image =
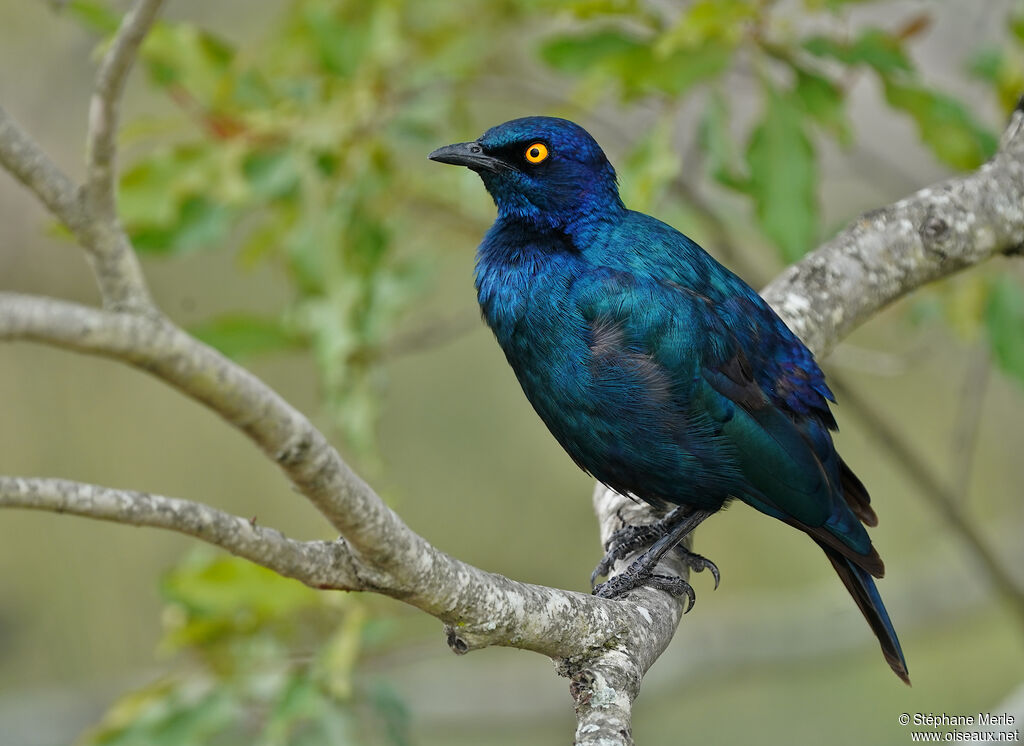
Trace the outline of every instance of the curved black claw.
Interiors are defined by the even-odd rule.
[[[693,572],[701,572],[706,569],[710,571],[714,579],[714,588],[716,591],[720,584],[721,578],[720,572],[716,564],[702,555],[690,551],[679,545],[675,549]]]
[[[669,593],[677,597],[681,597],[685,596],[687,600],[684,610],[684,614],[689,612],[693,608],[696,598],[695,592],[691,585],[686,581],[676,576],[670,576],[653,574],[645,580],[643,584],[650,586]]]

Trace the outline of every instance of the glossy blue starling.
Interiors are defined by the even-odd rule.
[[[613,598],[643,583],[694,596],[684,580],[652,572],[667,550],[679,551],[695,570],[718,568],[678,543],[699,523],[735,498],[807,534],[821,547],[869,623],[893,672],[909,684],[905,658],[873,578],[883,576],[883,564],[864,527],[878,523],[866,489],[837,453],[831,435],[836,426],[828,404],[834,399],[811,353],[755,291],[680,232],[650,216],[627,209],[619,197],[615,171],[597,143],[581,126],[559,118],[527,117],[495,126],[475,141],[446,146],[429,154],[434,161],[464,166],[478,173],[497,206],[497,218],[477,250],[476,287],[482,311],[527,397],[559,443],[580,467],[614,490],[648,502],[667,515],[653,527],[627,527],[616,534],[595,574],[606,574],[612,563],[642,545],[650,548],[623,573],[594,589],[600,595]]]

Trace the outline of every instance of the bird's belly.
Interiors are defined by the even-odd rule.
[[[632,494],[651,503],[689,504],[704,509],[718,509],[729,494],[724,481],[725,469],[709,445],[702,442],[702,430],[691,428],[684,404],[662,394],[651,395],[643,378],[632,379],[595,368],[584,345],[563,344],[555,345],[524,339],[505,351],[527,397],[558,442],[581,468],[618,491]]]
[[[686,391],[674,389],[671,380],[653,381],[650,366],[620,358],[615,364],[602,363],[591,349],[593,331],[579,314],[572,296],[572,274],[535,271],[502,265],[480,267],[478,295],[484,315],[532,405],[561,446],[581,468],[618,491],[632,494],[653,503],[669,502],[713,510],[721,506],[730,492],[727,477],[731,467],[714,446],[713,432],[689,415]]]

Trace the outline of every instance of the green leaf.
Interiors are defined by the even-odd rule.
[[[331,743],[318,733],[335,705],[324,693],[307,671],[301,671],[290,677],[283,689],[280,693],[263,729],[264,743],[271,744],[295,744],[300,737],[303,743]]]
[[[106,35],[114,33],[120,25],[121,18],[104,3],[87,0],[73,0],[67,6],[67,10],[79,20],[86,27]]]
[[[764,232],[778,247],[784,260],[788,263],[798,259],[811,248],[818,235],[818,210],[816,202],[817,175],[816,158],[811,142],[804,130],[803,116],[796,106],[766,83],[765,88],[765,110],[750,139],[746,155],[750,175],[749,190],[755,202],[756,214]]]
[[[370,703],[378,715],[384,722],[387,739],[391,746],[412,746],[412,733],[410,713],[406,704],[389,684],[385,682],[376,682],[370,692]]]
[[[656,125],[638,139],[630,153],[626,157],[623,167],[624,174],[622,195],[625,202],[637,210],[650,211],[659,197],[663,194],[665,188],[679,173],[682,167],[682,158],[673,145],[673,123],[671,117],[663,117]]]
[[[710,39],[697,46],[676,50],[665,58],[653,57],[647,60],[647,66],[632,70],[628,67],[622,70],[622,78],[628,83],[627,91],[631,88],[640,93],[659,91],[678,98],[696,84],[713,79],[727,70],[732,60],[735,49],[733,45],[714,39]]]
[[[316,671],[320,682],[325,691],[338,701],[347,701],[353,696],[353,672],[362,647],[362,632],[366,622],[366,611],[360,606],[354,606],[345,617],[332,636],[319,650]]]
[[[579,74],[591,70],[597,65],[605,64],[609,59],[624,59],[645,52],[645,45],[635,38],[615,30],[603,30],[584,35],[564,35],[551,38],[543,42],[540,49],[540,56],[549,66],[566,73]]]
[[[734,45],[715,39],[708,39],[693,46],[677,49],[664,54],[657,54],[650,45],[618,31],[605,30],[584,35],[562,36],[546,41],[541,48],[541,57],[551,66],[563,72],[575,74],[587,73],[618,81],[627,97],[661,92],[677,98],[695,84],[711,79],[725,71],[731,63]]]
[[[163,644],[172,649],[189,646],[204,645],[226,637],[253,634],[267,623],[285,619],[303,609],[317,607],[321,602],[318,593],[295,580],[286,578],[248,561],[233,557],[211,555],[204,552],[195,554],[190,560],[178,566],[163,578],[160,588],[164,599],[177,610]]]
[[[872,68],[881,75],[886,77],[896,73],[913,71],[913,67],[903,48],[901,39],[878,28],[868,28],[851,42],[840,40],[825,36],[814,36],[802,42],[804,49],[814,55],[821,57],[831,57],[849,66],[864,64]]]
[[[184,146],[170,150],[161,150],[123,172],[119,186],[118,205],[121,218],[131,232],[137,226],[154,226],[167,227],[175,220],[179,196],[185,191],[194,192],[192,185],[181,188],[191,175],[201,169],[204,152],[202,148],[193,146]]]
[[[1018,42],[1024,42],[1024,12],[1016,12],[1011,16],[1009,25],[1011,32]]]
[[[1009,113],[1015,108],[1024,89],[1024,52],[1016,48],[987,45],[976,51],[968,60],[967,69],[970,74],[990,85],[996,91],[1002,111]]]
[[[952,97],[928,89],[914,83],[898,83],[890,79],[883,79],[886,101],[894,108],[904,111],[912,117],[916,123],[922,140],[941,161],[955,168],[967,170],[977,167],[995,152],[998,142],[996,136],[976,122],[964,105]]]
[[[242,173],[254,195],[266,199],[283,199],[297,196],[300,178],[300,171],[296,161],[296,155],[291,149],[281,148],[269,150],[258,150],[248,154],[242,164]]]
[[[708,168],[713,178],[723,185],[732,189],[746,192],[749,188],[748,178],[744,173],[737,145],[730,131],[730,113],[727,99],[720,90],[715,90],[708,100],[699,123],[698,136],[700,145],[707,157]]]
[[[985,323],[994,357],[1001,369],[1024,386],[1024,289],[1010,277],[1000,276],[992,284],[985,312]]]
[[[203,342],[217,349],[225,355],[233,359],[239,359],[256,355],[295,349],[302,347],[302,339],[291,331],[277,318],[257,316],[241,313],[223,315],[190,327],[189,331]]]
[[[228,198],[230,181],[222,178],[225,167],[222,160],[231,154],[225,148],[213,149],[195,145],[183,145],[157,153],[127,170],[121,178],[118,202],[121,218],[137,249],[142,252],[169,254],[220,244],[235,221],[235,210],[223,201]]]
[[[112,707],[100,725],[84,741],[91,746],[176,746],[182,744],[203,744],[213,742],[244,715],[239,704],[227,689],[214,687],[204,682],[161,682],[156,685],[125,696]]]
[[[178,213],[167,226],[152,225],[135,227],[129,226],[129,232],[138,251],[163,254],[178,253],[215,245],[224,239],[231,227],[233,212],[225,206],[213,201],[203,194],[185,197],[178,205]]]
[[[1004,64],[1004,51],[998,47],[989,45],[982,48],[973,53],[969,59],[967,65],[968,73],[982,80],[993,84],[997,82]]]
[[[844,98],[842,89],[830,80],[816,73],[797,67],[795,69],[797,77],[795,89],[796,98],[805,113],[815,120],[821,127],[833,134],[842,145],[849,145],[852,141],[852,135],[844,111]]]
[[[684,48],[696,48],[709,41],[714,40],[724,42],[731,46],[740,42],[754,27],[764,12],[761,3],[757,0],[697,0],[688,7],[671,29],[661,35],[657,42],[656,53],[664,53]]]
[[[366,26],[365,9],[360,9],[358,4],[350,4],[348,13],[338,8],[338,4],[308,3],[303,6],[301,16],[304,30],[312,39],[319,62],[326,71],[341,77],[349,77],[354,74],[366,54],[370,39]],[[346,17],[351,12],[362,13],[364,17],[357,19]]]
[[[878,0],[804,0],[804,7],[811,11],[819,11],[824,8],[834,13],[841,11],[848,5],[857,4],[865,4],[871,2],[878,2]]]
[[[229,42],[210,32],[188,23],[174,25],[158,24],[150,31],[141,50],[141,56],[154,83],[162,87],[174,86],[206,105],[212,104],[225,83],[225,79],[235,55],[235,49]]]

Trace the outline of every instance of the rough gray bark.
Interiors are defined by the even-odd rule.
[[[1024,124],[1022,101],[1003,134],[997,155],[975,172],[930,186],[894,204],[864,214],[806,258],[788,268],[762,291],[762,295],[817,356],[823,356],[843,337],[883,307],[916,288],[1000,254],[1020,251],[1024,246]]]
[[[0,340],[27,340],[112,359],[143,370],[211,409],[247,436],[284,471],[298,491],[342,534],[336,542],[301,542],[195,502],[49,479],[0,477],[0,506],[48,510],[131,524],[155,526],[186,533],[316,587],[380,592],[414,605],[444,622],[449,646],[458,654],[494,644],[533,650],[557,660],[559,673],[569,677],[578,720],[576,744],[631,744],[631,708],[645,674],[671,640],[682,614],[681,602],[667,594],[642,587],[618,602],[519,582],[472,567],[435,549],[413,531],[348,467],[325,437],[302,415],[256,377],[181,330],[154,308],[133,250],[116,217],[116,112],[134,56],[161,5],[160,0],[139,0],[123,22],[101,66],[89,118],[89,153],[85,186],[76,186],[0,108],[0,163],[71,230],[91,258],[105,306],[103,310],[47,298],[0,292]],[[995,158],[975,173],[921,191],[892,206],[870,213],[782,275],[764,291],[767,299],[819,356],[881,307],[922,284],[995,255],[1017,250],[1024,241],[1024,112],[1017,111]],[[624,520],[639,522],[654,519],[647,509],[599,486],[594,497],[603,541]],[[683,572],[668,560],[665,571]]]

